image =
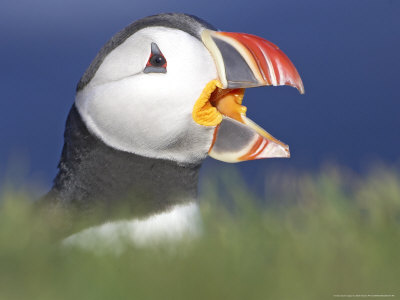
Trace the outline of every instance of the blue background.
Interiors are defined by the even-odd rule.
[[[30,179],[40,179],[46,186],[50,186],[62,148],[65,119],[74,99],[76,84],[102,45],[115,33],[136,19],[161,12],[185,12],[201,17],[221,30],[252,33],[265,38],[278,45],[295,64],[304,82],[306,94],[301,96],[293,87],[269,87],[246,90],[245,103],[248,108],[248,116],[278,138],[290,145],[292,156],[291,160],[266,160],[241,163],[240,169],[249,179],[255,179],[266,170],[280,168],[315,169],[327,161],[333,161],[362,173],[370,163],[378,160],[390,164],[400,161],[400,99],[399,95],[400,67],[400,0],[348,0],[326,1],[317,0],[243,1],[133,1],[117,0],[63,1],[51,0],[33,1],[23,0],[15,1],[3,0],[0,5],[0,177],[7,176],[12,168],[22,164],[29,172],[25,175]],[[226,164],[207,159],[205,170],[215,167],[222,168]]]

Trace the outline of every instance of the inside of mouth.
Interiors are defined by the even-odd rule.
[[[213,80],[207,84],[198,100],[196,102],[192,114],[194,121],[201,125],[210,126],[217,126],[222,120],[223,115],[231,118],[243,123],[245,123],[242,117],[245,115],[247,108],[241,105],[245,89],[222,89],[222,84],[217,80]]]
[[[242,116],[246,113],[247,109],[246,107],[241,105],[243,100],[244,93],[245,89],[222,89],[217,87],[211,95],[209,101],[212,106],[216,107],[218,111],[222,114],[238,121],[244,123]]]

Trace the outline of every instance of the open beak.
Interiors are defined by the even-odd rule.
[[[236,162],[256,159],[278,157],[290,157],[289,147],[275,138],[262,128],[246,117],[246,107],[242,103],[245,88],[273,85],[274,86],[287,85],[296,87],[302,95],[304,90],[302,81],[295,67],[285,54],[276,46],[269,41],[253,35],[241,33],[234,33],[214,31],[205,29],[202,33],[202,40],[212,55],[217,67],[219,78],[208,83],[201,95],[195,104],[192,115],[194,120],[199,124],[206,126],[215,126],[214,138],[208,154],[216,159],[228,162]]]

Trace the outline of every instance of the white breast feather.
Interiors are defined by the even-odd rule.
[[[113,252],[117,254],[121,253],[126,245],[130,244],[137,247],[148,247],[178,241],[184,238],[193,238],[199,235],[201,230],[201,219],[198,205],[193,202],[188,204],[175,206],[169,211],[154,215],[142,220],[135,219],[106,223],[102,225],[86,229],[70,236],[62,241],[62,245],[70,247],[78,247],[87,250],[97,252]]]

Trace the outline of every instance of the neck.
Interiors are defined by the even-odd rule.
[[[192,201],[196,198],[198,175],[201,164],[191,165],[180,165],[176,162],[145,157],[117,150],[108,146],[88,131],[74,104],[68,116],[64,137],[65,141],[59,166],[59,171],[54,181],[54,185],[47,198],[59,205],[66,206],[71,206],[80,210],[85,210],[95,208],[101,208],[109,211],[116,207],[123,207],[124,211],[134,215],[149,215],[166,210],[175,205]]]

